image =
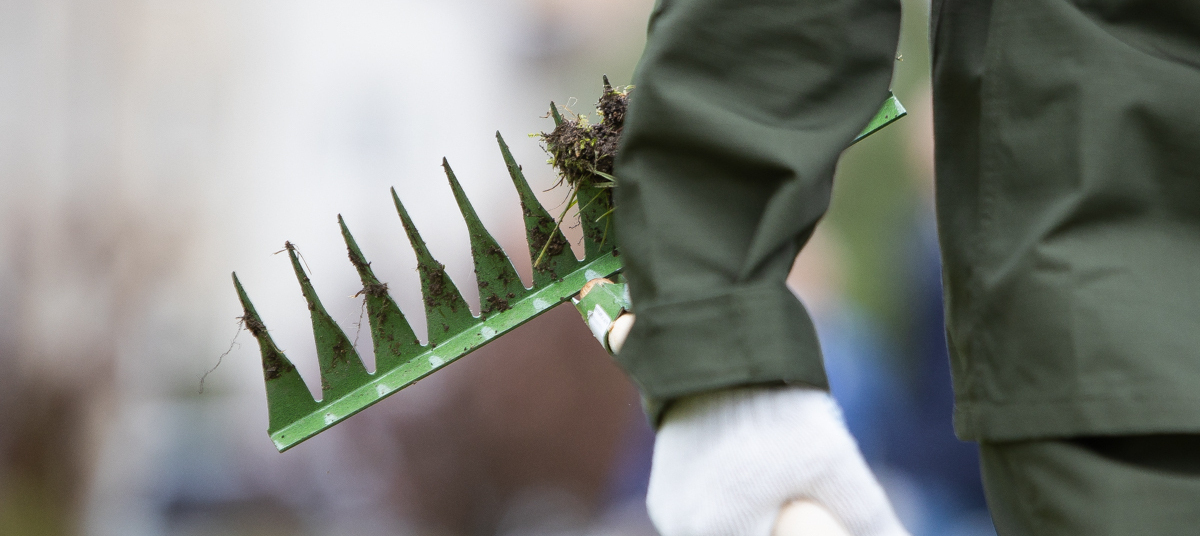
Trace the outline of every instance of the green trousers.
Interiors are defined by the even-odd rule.
[[[996,528],[1000,536],[1116,536],[1135,535],[1178,536],[1200,534],[1200,435],[1148,435],[1099,437],[1055,440],[1038,440],[981,444],[981,459],[985,490]]]

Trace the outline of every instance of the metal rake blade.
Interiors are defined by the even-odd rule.
[[[521,200],[530,253],[535,259],[549,240],[546,254],[534,269],[532,288],[525,287],[508,257],[480,221],[447,162],[442,162],[458,205],[468,227],[480,299],[480,315],[475,317],[442,265],[433,258],[394,189],[393,201],[417,258],[428,327],[428,344],[422,345],[383,283],[377,279],[341,215],[338,219],[350,258],[362,281],[377,366],[375,373],[368,373],[348,339],[324,309],[290,244],[286,248],[311,313],[321,371],[322,400],[314,400],[291,362],[274,343],[235,274],[233,279],[243,306],[246,325],[259,342],[268,394],[269,423],[268,432],[280,452],[293,446],[433,372],[570,298],[589,280],[612,275],[622,267],[612,245],[593,244],[585,232],[585,259],[577,260],[554,220],[537,200],[500,134],[496,133],[500,149]]]
[[[468,227],[480,302],[480,316],[475,316],[442,265],[433,258],[394,189],[390,192],[408,239],[416,254],[428,332],[428,344],[421,343],[387,288],[375,275],[341,215],[337,217],[350,259],[361,279],[377,370],[369,373],[346,335],[325,311],[290,242],[285,247],[311,314],[321,375],[322,399],[314,400],[294,365],[275,344],[235,274],[233,280],[244,311],[243,322],[259,343],[266,386],[269,418],[268,433],[280,453],[290,448],[443,367],[577,294],[588,280],[615,275],[622,268],[611,227],[611,206],[587,202],[600,196],[599,188],[581,187],[577,193],[585,256],[577,260],[554,219],[538,201],[498,131],[496,137],[507,169],[520,198],[531,259],[534,263],[532,286],[526,289],[506,254],[482,224],[445,159],[443,167],[461,213]],[[855,142],[905,114],[892,96]],[[557,125],[562,120],[552,102],[551,111]]]

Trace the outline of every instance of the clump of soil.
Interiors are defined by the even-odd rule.
[[[612,189],[617,179],[612,175],[613,164],[623,127],[631,86],[613,88],[605,75],[603,93],[596,106],[601,120],[598,124],[590,124],[586,116],[560,117],[556,109],[552,110],[557,124],[553,131],[539,133],[545,150],[550,156],[549,163],[555,168],[563,182],[571,189],[572,202],[579,202],[573,196],[582,188],[594,187],[603,189],[598,205],[612,207]]]

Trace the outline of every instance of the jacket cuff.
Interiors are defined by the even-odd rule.
[[[641,390],[645,409],[652,424],[657,426],[672,400],[697,393],[738,386],[772,384],[800,384],[827,390],[828,386],[816,333],[810,318],[800,302],[782,283],[730,287],[723,293],[692,300],[648,305],[635,304],[636,322],[623,348],[616,358]]]

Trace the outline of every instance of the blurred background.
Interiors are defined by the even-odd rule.
[[[0,533],[7,535],[653,535],[643,503],[653,439],[631,385],[593,341],[573,309],[561,307],[310,441],[279,455],[266,435],[265,399],[257,347],[236,321],[241,312],[228,275],[236,269],[272,333],[316,393],[319,384],[310,323],[285,255],[275,255],[286,239],[299,245],[328,310],[348,333],[357,333],[359,283],[345,255],[335,218],[340,212],[419,334],[425,332],[415,262],[388,197],[394,185],[435,254],[470,301],[475,297],[466,231],[439,167],[446,156],[483,219],[528,278],[519,208],[493,139],[500,129],[538,191],[556,182],[532,133],[549,129],[548,100],[590,114],[603,75],[627,85],[642,46],[651,0],[210,0],[0,0]],[[932,131],[928,88],[927,3],[915,0],[905,5],[905,24],[894,87],[911,116],[847,151],[839,170],[832,209],[789,279],[816,317],[835,394],[859,443],[915,535],[994,535],[983,504],[974,446],[954,440],[950,423],[952,400],[943,338],[937,246],[932,213]],[[547,207],[561,207],[565,191],[539,193]],[[373,370],[369,337],[362,336],[358,348]]]

